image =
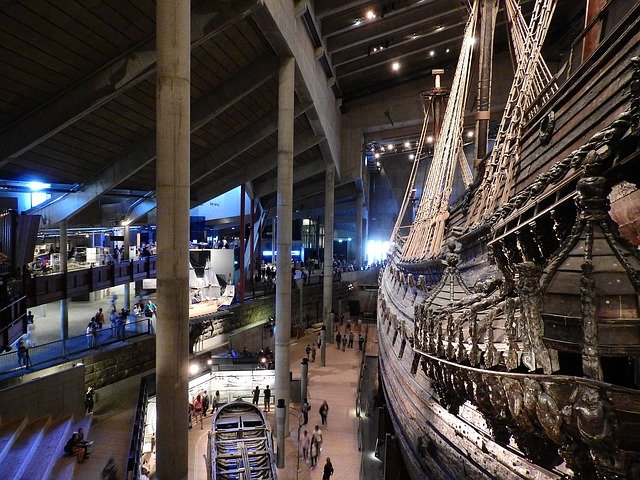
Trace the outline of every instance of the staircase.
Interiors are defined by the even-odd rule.
[[[77,462],[76,457],[64,455],[64,446],[73,432],[83,427],[87,436],[92,420],[92,415],[76,418],[69,415],[55,420],[48,416],[33,420],[26,418],[16,421],[0,424],[0,475],[3,480],[30,480],[37,478],[44,480],[71,480],[74,476],[75,468],[83,468]]]

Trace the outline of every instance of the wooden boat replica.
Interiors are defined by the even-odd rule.
[[[400,225],[407,212],[400,213],[387,266],[380,272],[378,302],[380,367],[387,408],[408,474],[415,479],[557,479],[640,479],[640,260],[637,234],[622,238],[612,216],[631,226],[638,217],[638,203],[623,198],[638,198],[636,185],[640,177],[640,4],[610,1],[578,40],[588,37],[595,21],[611,20],[596,49],[568,73],[564,83],[547,73],[540,56],[546,19],[555,2],[538,0],[527,24],[512,0],[504,7],[513,22],[527,28],[513,37],[522,50],[513,86],[493,152],[485,157],[463,199],[450,206],[451,172],[459,158],[461,116],[445,117],[429,175],[422,188],[421,203],[408,231]],[[455,85],[457,72],[447,110],[459,101]],[[466,64],[464,48],[458,68]]]
[[[258,479],[277,480],[276,462],[271,434],[266,417],[259,407],[242,400],[238,400],[221,406],[215,413],[213,419],[213,428],[208,437],[208,450],[209,454],[206,461],[209,480],[245,480]]]

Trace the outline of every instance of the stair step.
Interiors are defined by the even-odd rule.
[[[21,419],[13,421],[0,425],[0,464],[3,460],[5,455],[10,449],[13,443],[28,422],[26,417]]]
[[[35,454],[45,429],[52,419],[48,416],[28,423],[22,430],[0,464],[0,471],[3,479],[13,479],[24,463],[31,461],[31,456]]]
[[[54,464],[50,471],[49,476],[42,476],[43,480],[66,480],[74,478],[74,471],[77,464],[77,460],[76,456],[70,456],[65,454],[64,449],[66,442],[74,431],[77,431],[80,427],[84,428],[86,438],[88,438],[89,431],[92,419],[92,414],[73,420],[64,441],[54,454]]]
[[[36,476],[33,472],[38,472],[37,477],[46,478],[53,468],[58,452],[62,451],[70,433],[73,418],[70,414],[69,416],[63,417],[48,425],[44,432],[42,439],[35,455],[33,455],[30,462],[25,462],[17,475],[18,480],[31,480]]]

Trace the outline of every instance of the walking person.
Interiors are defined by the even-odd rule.
[[[310,411],[311,407],[307,400],[308,399],[304,399],[301,409],[303,416],[303,425],[306,425],[308,422],[308,412]]]
[[[354,342],[354,333],[355,332],[351,331],[348,336],[348,348],[353,348]]]
[[[311,362],[315,362],[317,352],[317,348],[315,342],[312,346],[311,355]]]
[[[312,433],[312,437],[313,439],[316,443],[318,447],[318,456],[321,450],[323,441],[322,431],[318,425],[316,425],[314,430]]]
[[[208,395],[206,389],[203,394],[202,400],[203,408],[203,416],[206,417],[207,413],[210,403],[210,399]]]
[[[94,318],[92,318],[90,322],[87,325],[86,330],[87,344],[87,348],[92,348],[96,346],[96,334],[97,330],[95,326]]]
[[[340,332],[339,330],[336,336],[336,341],[337,349],[340,350],[342,336]]]
[[[359,350],[362,351],[364,346],[365,341],[364,337],[360,334],[359,335],[358,342],[359,346]]]
[[[196,424],[197,423],[199,419],[200,423],[201,429],[203,429],[203,406],[200,394],[198,394],[195,399],[194,398],[193,405]]]
[[[316,342],[318,350],[319,348],[320,350],[322,343],[322,331],[320,331],[317,336]]]
[[[18,343],[17,351],[18,361],[18,366],[24,366],[29,369],[29,356],[28,349],[24,342],[21,338]]]
[[[260,393],[260,387],[258,386],[257,385],[253,391],[253,398],[252,402],[254,405],[258,405],[259,401]]]
[[[220,395],[219,391],[216,391],[215,394],[212,399],[212,412],[215,412],[219,406],[220,404]]]
[[[85,413],[91,413],[93,412],[94,404],[94,392],[93,387],[89,386],[86,391],[85,396]]]
[[[331,460],[328,456],[323,470],[323,475],[322,480],[330,480],[331,476],[333,475],[334,471],[331,461]]]
[[[324,427],[327,423],[327,419],[329,408],[327,401],[325,399],[319,409],[319,413],[321,417],[321,422]]]
[[[266,388],[264,391],[264,408],[265,412],[269,412],[270,410],[271,391],[268,384]]]
[[[309,451],[311,443],[311,438],[308,434],[308,430],[304,430],[304,432],[301,440],[301,444],[302,456],[305,461],[307,461],[309,456]]]
[[[310,455],[310,461],[311,469],[314,469],[317,463],[317,459],[319,454],[319,449],[318,444],[314,437],[313,436],[311,440]]]
[[[307,360],[311,359],[310,358],[311,351],[311,347],[309,343],[306,347],[305,351]]]
[[[342,351],[345,351],[348,339],[346,334],[342,336]]]

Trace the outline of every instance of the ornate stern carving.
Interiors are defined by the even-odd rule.
[[[543,341],[544,329],[541,312],[542,295],[540,289],[540,276],[541,272],[538,266],[532,262],[524,262],[516,265],[518,288],[524,322],[525,350],[523,354],[523,362],[531,371],[541,367],[545,374],[550,374],[559,369],[557,353],[546,348]]]
[[[471,347],[470,351],[468,355],[469,360],[472,366],[479,366],[481,358],[481,352],[478,345],[479,341],[478,327],[477,322],[477,314],[474,310],[470,310],[468,321],[469,325],[469,335],[471,343]]]

